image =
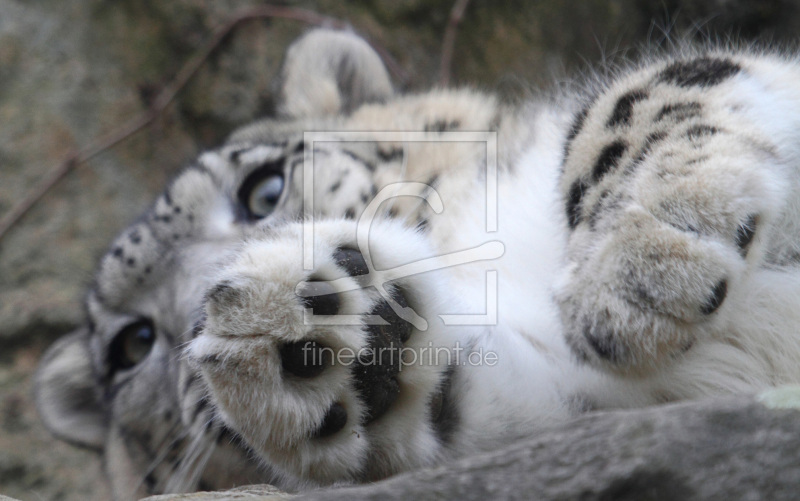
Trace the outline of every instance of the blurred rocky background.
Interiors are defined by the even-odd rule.
[[[101,154],[69,175],[0,240],[0,493],[23,499],[107,499],[98,457],[50,439],[38,421],[30,396],[32,372],[44,347],[82,321],[81,296],[90,280],[95,261],[113,236],[145,209],[172,174],[202,149],[217,144],[236,126],[271,112],[271,85],[287,45],[309,27],[294,21],[277,19],[246,22],[228,36],[164,113],[151,126]],[[76,151],[152,106],[153,100],[185,62],[233,13],[260,2],[239,0],[0,0],[0,218],[23,199],[31,188],[71,152]],[[607,59],[636,54],[637,48],[662,45],[666,35],[739,39],[792,48],[800,23],[800,5],[791,0],[473,0],[467,7],[456,36],[451,84],[476,86],[514,98],[557,85]],[[409,92],[437,83],[442,40],[454,0],[321,0],[289,3],[349,22],[353,29],[388,51],[401,68],[396,87]]]

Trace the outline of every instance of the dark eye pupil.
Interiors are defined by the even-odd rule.
[[[155,334],[153,326],[151,322],[147,320],[140,320],[126,326],[117,334],[111,344],[109,351],[109,359],[111,370],[130,368],[142,361],[148,355],[151,350],[155,340]]]

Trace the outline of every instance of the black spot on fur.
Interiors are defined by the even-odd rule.
[[[687,139],[694,140],[706,137],[709,137],[718,133],[720,131],[716,127],[700,124],[702,125],[696,125],[689,128],[686,133]]]
[[[378,150],[378,156],[381,161],[386,162],[390,162],[400,160],[402,160],[404,153],[402,148],[394,148],[388,151]]]
[[[195,322],[191,331],[191,338],[194,339],[198,337],[204,330],[206,325],[206,318],[204,313],[203,315],[199,320]]]
[[[299,154],[304,152],[305,148],[305,143],[301,141],[295,147],[292,151],[291,153],[294,154]]]
[[[137,231],[132,231],[129,235],[129,240],[130,240],[132,244],[139,244],[141,241],[141,236],[139,232]]]
[[[610,171],[616,167],[627,149],[627,145],[624,141],[617,140],[604,148],[601,152],[593,168],[592,176],[595,182],[597,182]]]
[[[334,193],[340,189],[341,185],[341,180],[339,180],[333,184],[329,189],[330,194],[331,193]]]
[[[184,396],[188,392],[190,388],[200,380],[200,377],[198,373],[191,373],[186,379],[182,393]]]
[[[217,365],[221,362],[221,358],[219,354],[210,354],[202,356],[199,360],[200,365]]]
[[[362,193],[360,196],[361,201],[365,204],[369,201],[370,195],[366,193]]]
[[[583,181],[577,180],[572,185],[569,191],[566,207],[567,216],[570,229],[574,229],[579,224],[581,219],[582,199],[588,187]]]
[[[356,216],[356,210],[351,207],[345,210],[344,217],[347,219],[354,220]]]
[[[179,206],[175,206],[173,210],[174,213],[176,214],[180,214],[182,212],[182,208]]]
[[[197,419],[201,412],[206,409],[210,406],[210,402],[206,396],[203,396],[198,400],[192,415],[191,422],[194,423]]]
[[[686,61],[676,61],[665,68],[658,76],[658,81],[685,87],[690,87],[694,86],[707,87],[716,85],[735,75],[741,71],[741,67],[733,61],[723,58],[700,57]]]
[[[630,124],[633,112],[633,108],[636,102],[646,99],[649,94],[645,89],[638,89],[629,92],[620,97],[615,105],[612,115],[607,122],[606,126],[611,128]]]
[[[608,190],[604,190],[601,194],[600,198],[591,211],[588,221],[591,229],[594,230],[598,221],[600,220],[600,215],[618,206],[620,201],[620,196],[616,195],[612,196],[612,193]]]
[[[432,122],[425,125],[424,130],[426,132],[443,132],[456,129],[460,126],[460,122],[457,120],[448,121],[444,120],[439,120]]]
[[[645,141],[645,148],[649,151],[653,146],[659,142],[663,141],[668,135],[666,131],[657,131],[648,135]]]
[[[450,366],[445,373],[436,391],[433,395],[429,404],[430,416],[434,429],[438,436],[440,441],[446,444],[451,441],[457,429],[459,422],[459,416],[457,406],[452,394],[452,385],[455,374],[455,366]]]
[[[134,267],[136,263],[136,260],[132,257],[131,257],[126,260],[127,267]]]
[[[613,341],[611,335],[607,333],[598,333],[593,328],[589,328],[584,331],[584,337],[596,355],[603,359],[613,363],[618,363],[621,359],[621,346]]]
[[[727,293],[727,280],[721,280],[714,288],[711,296],[706,304],[701,309],[701,313],[705,315],[709,315],[718,309],[725,300]]]
[[[340,151],[347,156],[360,163],[365,167],[368,171],[373,172],[377,169],[374,163],[365,159],[361,157],[355,153],[349,150],[344,149]]]
[[[220,304],[225,304],[239,300],[240,292],[233,287],[229,281],[222,281],[208,290],[205,295],[205,300],[208,301]]]
[[[415,229],[420,232],[424,232],[428,231],[430,223],[428,219],[424,218],[419,218],[416,224]]]
[[[567,142],[571,141],[579,134],[583,127],[586,119],[588,115],[591,105],[587,105],[579,111],[576,115],[574,119],[567,135]]]
[[[242,149],[238,149],[231,152],[229,158],[232,162],[237,163],[239,163],[240,155],[244,152],[248,150],[250,148],[244,148]]]
[[[334,403],[327,412],[325,417],[322,423],[318,429],[314,431],[313,436],[317,438],[323,438],[334,434],[342,429],[346,425],[347,419],[347,412],[343,406],[339,403]]]
[[[565,145],[564,155],[565,159],[568,156],[572,142],[582,129],[589,112],[591,104],[589,104],[578,112],[573,121],[567,134]]]
[[[758,217],[755,214],[751,215],[738,227],[735,239],[736,245],[738,246],[743,257],[746,257],[748,248],[754,237],[756,230]]]
[[[116,258],[122,258],[124,253],[122,248],[121,247],[117,247],[112,251],[112,255]]]
[[[164,200],[167,205],[171,206],[173,203],[169,189],[167,189],[163,194],[163,196]]]
[[[701,104],[698,102],[686,102],[684,103],[677,103],[664,105],[656,116],[655,121],[661,121],[667,119],[677,122],[680,122],[700,115],[701,109]]]
[[[635,169],[646,157],[658,143],[664,140],[668,136],[667,132],[661,131],[657,131],[648,135],[642,148],[631,163],[625,169],[626,174],[631,174]]]
[[[151,266],[146,266],[144,270],[144,273],[147,274],[151,273],[152,269]]]

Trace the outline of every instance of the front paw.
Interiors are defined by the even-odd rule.
[[[728,305],[731,289],[739,284],[746,266],[738,247],[678,229],[657,219],[643,210],[630,209],[618,215],[615,231],[606,234],[586,233],[582,250],[577,237],[573,242],[582,253],[573,248],[573,256],[578,255],[569,266],[563,280],[558,284],[556,298],[560,308],[567,342],[579,358],[613,371],[627,373],[645,373],[665,366],[705,336]],[[588,243],[589,237],[597,239]]]
[[[210,389],[211,397],[222,420],[270,465],[282,470],[302,482],[320,485],[377,478],[411,466],[423,465],[436,453],[430,445],[436,443],[430,405],[447,367],[433,364],[404,365],[403,352],[428,343],[447,348],[448,342],[435,325],[422,332],[401,316],[407,307],[428,317],[436,292],[420,277],[400,279],[384,269],[376,270],[368,264],[352,238],[354,225],[348,222],[316,223],[314,270],[303,270],[301,226],[293,226],[265,239],[250,241],[220,274],[216,285],[207,291],[205,328],[189,347],[189,357],[199,368]],[[393,228],[386,237],[399,239],[407,252],[424,258],[429,251],[417,235]],[[378,242],[370,248],[372,259],[385,265],[398,242]]]

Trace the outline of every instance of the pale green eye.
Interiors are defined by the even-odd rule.
[[[251,215],[256,218],[262,218],[268,216],[276,207],[284,188],[284,181],[282,176],[278,174],[274,174],[267,177],[255,184],[248,197],[247,208]]]
[[[128,325],[119,331],[111,343],[109,351],[109,360],[112,372],[118,369],[126,369],[132,367],[142,361],[150,352],[155,341],[155,331],[152,323],[148,320],[139,320]]]
[[[255,220],[267,217],[274,211],[278,204],[285,187],[285,183],[281,168],[282,163],[277,161],[266,164],[252,172],[244,180],[237,191],[237,197],[241,208],[248,219]]]

